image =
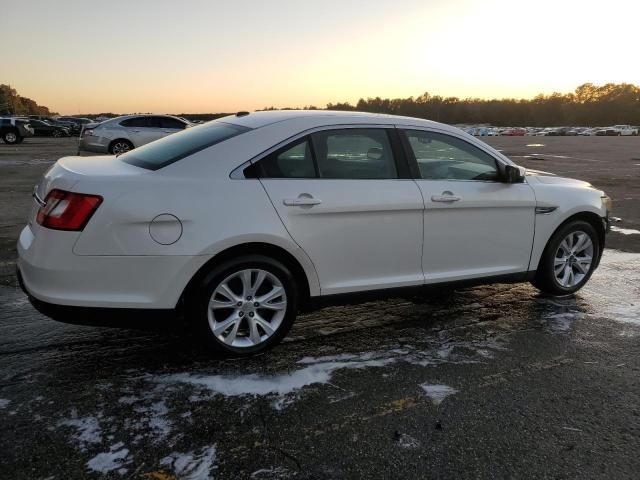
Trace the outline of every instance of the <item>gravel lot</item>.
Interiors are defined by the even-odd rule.
[[[553,299],[542,297],[529,284],[487,286],[439,293],[425,298],[403,298],[354,306],[329,308],[300,317],[284,344],[264,355],[241,361],[210,360],[174,327],[148,331],[93,328],[56,323],[38,314],[15,284],[15,242],[31,205],[30,190],[50,164],[61,156],[76,154],[74,139],[29,139],[19,146],[0,145],[0,323],[0,477],[13,479],[126,478],[152,479],[201,478],[637,478],[640,467],[640,189],[640,137],[490,137],[487,141],[522,165],[587,180],[606,190],[614,200],[614,215],[621,218],[610,235],[602,263],[587,286],[573,298]]]

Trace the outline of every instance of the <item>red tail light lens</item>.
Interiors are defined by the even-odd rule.
[[[85,226],[91,217],[103,200],[101,196],[76,193],[55,189],[50,191],[45,200],[45,206],[40,208],[37,215],[37,222],[43,226],[52,229],[70,231],[81,231]]]

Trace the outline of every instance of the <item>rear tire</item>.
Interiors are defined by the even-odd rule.
[[[13,130],[9,130],[2,133],[2,137],[3,141],[7,144],[16,144],[21,142],[21,138],[19,134]]]
[[[539,263],[535,278],[531,282],[534,286],[543,292],[551,295],[558,296],[573,294],[585,285],[594,271],[600,256],[600,245],[597,232],[590,223],[580,220],[576,220],[567,223],[559,228],[550,239],[544,251]]]
[[[129,151],[134,149],[134,145],[130,141],[123,139],[114,140],[109,146],[108,150],[111,155],[118,155]]]
[[[202,279],[194,294],[187,301],[187,310],[189,318],[198,335],[210,352],[217,355],[240,357],[253,355],[267,350],[278,344],[287,334],[296,317],[298,301],[298,289],[293,275],[285,265],[269,257],[258,255],[247,255],[226,262],[216,267]]]

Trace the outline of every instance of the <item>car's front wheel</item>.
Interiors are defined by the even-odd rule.
[[[234,356],[243,356],[255,354],[271,348],[282,340],[290,328],[296,316],[298,291],[294,277],[286,266],[280,262],[271,258],[257,255],[251,255],[238,258],[214,268],[202,281],[190,309],[196,328],[209,348],[214,352]]]
[[[539,264],[536,276],[532,282],[534,286],[546,293],[553,295],[565,295],[574,293],[581,288],[588,281],[596,266],[600,253],[600,246],[595,228],[588,222],[577,220],[568,223],[560,228],[552,237],[546,247]]]

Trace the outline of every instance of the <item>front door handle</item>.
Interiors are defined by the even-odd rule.
[[[297,198],[293,199],[284,199],[283,204],[287,206],[312,206],[317,205],[322,203],[321,199],[317,199],[309,196],[304,196],[302,195]]]
[[[443,194],[441,195],[434,195],[431,197],[431,201],[434,202],[448,203],[460,201],[462,197],[455,195],[454,195],[450,192],[443,192]]]

